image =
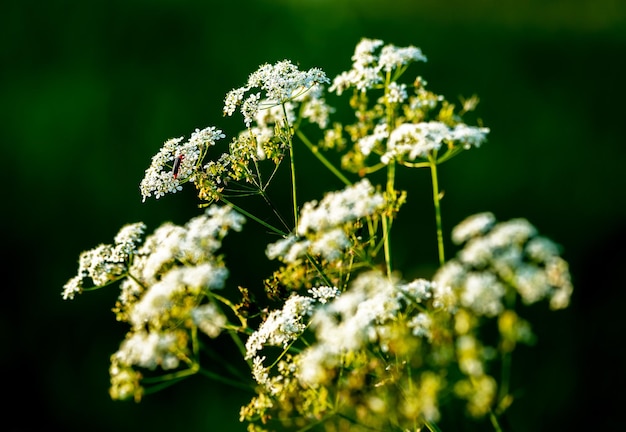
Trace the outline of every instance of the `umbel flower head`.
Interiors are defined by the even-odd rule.
[[[367,178],[340,191],[328,192],[320,202],[312,201],[305,203],[302,207],[298,224],[295,232],[283,239],[269,245],[266,250],[267,256],[271,259],[277,258],[286,263],[295,264],[308,253],[322,257],[328,261],[332,261],[342,257],[345,250],[351,245],[350,232],[346,227],[353,227],[355,222],[361,218],[372,216],[382,211],[385,204],[385,200],[382,194],[376,191]]]
[[[420,49],[414,46],[402,47],[397,47],[391,44],[385,45],[382,40],[364,38],[357,44],[353,57],[352,55],[353,64],[350,70],[342,73],[335,78],[329,90],[340,95],[347,89],[353,87],[362,92],[383,85],[385,74],[405,68],[411,63],[420,61],[424,62],[427,60]]]
[[[145,225],[140,223],[124,226],[115,238],[114,245],[101,245],[80,255],[78,274],[65,285],[62,297],[70,299],[85,289],[85,282],[90,279],[94,287],[101,287],[121,280],[119,296],[114,309],[118,320],[129,323],[131,328],[119,349],[111,358],[111,394],[113,398],[141,397],[142,392],[136,367],[152,370],[158,367],[166,370],[178,368],[182,362],[188,365],[192,362],[188,345],[195,327],[213,339],[220,334],[227,320],[212,299],[212,291],[222,289],[229,273],[218,253],[223,239],[230,230],[241,231],[245,218],[229,208],[212,205],[203,214],[192,219],[183,226],[165,223],[142,241]]]
[[[209,147],[215,145],[216,141],[225,137],[221,130],[211,126],[201,130],[197,129],[191,136],[189,140],[181,144],[183,137],[168,139],[158,153],[153,156],[150,167],[145,171],[145,175],[140,185],[143,200],[153,195],[157,199],[168,193],[175,193],[182,190],[182,181],[194,181],[194,176]]]
[[[395,163],[411,167],[421,167],[444,162],[463,150],[478,147],[485,142],[489,129],[478,126],[470,126],[463,121],[463,115],[475,108],[478,99],[474,97],[464,100],[460,111],[443,97],[426,89],[426,81],[419,75],[410,83],[399,82],[412,63],[426,62],[426,58],[420,49],[413,46],[399,47],[374,39],[363,39],[356,45],[351,69],[340,74],[334,80],[328,91],[341,95],[352,89],[350,104],[354,109],[356,122],[345,126],[338,124],[325,135],[323,145],[328,148],[343,148],[345,141],[342,137],[342,131],[347,133],[354,146],[343,156],[342,165],[347,169],[361,174],[378,170]]]
[[[546,298],[552,308],[566,307],[571,291],[569,274],[555,244],[537,234],[536,229],[525,220],[519,219],[498,223],[492,213],[481,213],[466,219],[453,230],[454,242],[467,244],[457,257],[445,264],[432,280],[421,279],[405,282],[375,270],[360,273],[342,293],[336,287],[323,303],[308,296],[292,294],[282,309],[272,311],[247,343],[247,357],[253,360],[253,375],[259,386],[258,395],[241,410],[241,417],[254,423],[258,430],[272,430],[259,425],[278,418],[283,426],[300,427],[323,418],[328,431],[350,426],[351,430],[410,430],[440,419],[442,400],[454,397],[466,402],[467,412],[475,417],[487,416],[497,402],[498,384],[491,371],[499,350],[503,356],[511,352],[517,343],[531,343],[534,339],[530,326],[515,310],[515,297],[519,296],[526,305]],[[481,328],[492,326],[496,321],[500,340],[489,342],[481,341]],[[278,346],[286,350],[275,361],[271,356],[270,346]],[[283,354],[302,337],[308,342],[288,355]]]
[[[471,216],[459,224],[452,232],[454,243],[465,245],[456,258],[449,261],[437,272],[434,279],[440,283],[461,291],[460,302],[478,315],[496,316],[505,309],[504,299],[508,285],[518,293],[525,304],[531,304],[547,298],[552,309],[561,309],[567,307],[573,290],[567,262],[559,255],[559,247],[553,242],[545,237],[538,235],[536,228],[524,219],[515,219],[505,222],[497,223],[493,213],[485,212]]]
[[[330,82],[322,70],[317,68],[313,68],[306,71],[301,71],[287,59],[273,65],[267,64],[260,66],[258,70],[251,74],[246,85],[231,91],[226,95],[224,107],[224,114],[230,116],[239,106],[245,123],[248,128],[261,110],[280,105],[296,100],[313,88],[322,84]],[[255,88],[260,91],[252,92]]]

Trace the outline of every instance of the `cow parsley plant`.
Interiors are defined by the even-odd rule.
[[[537,338],[524,314],[526,306],[542,302],[553,311],[567,307],[573,290],[567,262],[560,256],[560,247],[523,218],[500,222],[490,211],[470,216],[453,229],[450,236],[459,249],[454,255],[444,249],[438,170],[445,161],[486,144],[489,129],[480,124],[468,124],[465,115],[477,107],[476,96],[457,105],[429,89],[426,80],[415,72],[427,58],[417,46],[400,47],[365,38],[357,44],[348,69],[331,80],[319,67],[305,70],[288,60],[260,66],[243,86],[226,93],[223,114],[242,118],[241,130],[226,132],[212,124],[183,137],[168,139],[154,155],[139,188],[143,199],[161,199],[186,187],[194,187],[204,210],[182,226],[167,222],[151,231],[141,222],[123,226],[111,242],[81,253],[77,273],[64,287],[62,297],[69,300],[86,291],[115,286],[119,293],[113,310],[118,321],[126,323],[129,331],[110,360],[111,398],[141,400],[147,394],[185,377],[202,376],[250,390],[250,400],[235,413],[250,431],[292,430],[361,431],[438,431],[451,414],[470,422],[485,418],[494,430],[502,431],[500,419],[515,400],[510,381],[511,357],[519,344],[532,344]],[[408,280],[393,263],[392,236],[418,236],[421,228],[398,234],[392,226],[410,191],[399,190],[395,184],[398,170],[426,169],[430,172],[437,243],[432,252],[440,264],[436,272]],[[228,232],[259,229],[267,235],[264,259],[274,264],[273,274],[259,274],[255,286],[237,287],[229,282],[229,274],[248,271],[246,264],[228,261],[221,250]],[[299,152],[311,152],[323,170],[336,179],[337,190],[319,190],[318,198],[304,203],[299,197],[296,176]],[[216,353],[206,355],[213,345],[232,343],[241,353],[243,371],[223,360],[227,374],[213,369]],[[328,95],[345,100],[352,113],[347,123],[340,122]],[[276,204],[276,193],[290,197],[291,210],[285,214]],[[271,217],[246,202],[253,197],[260,197]],[[286,170],[290,181],[270,187],[280,170]],[[227,148],[218,153],[217,141]]]

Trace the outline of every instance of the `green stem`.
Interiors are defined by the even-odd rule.
[[[294,226],[297,230],[298,222],[298,210],[296,188],[295,165],[294,155],[293,136],[293,132],[294,130],[288,121],[289,116],[288,116],[285,104],[283,102],[282,106],[285,124],[285,129],[288,138],[286,142],[282,141],[289,147],[291,174],[292,197],[293,205],[294,222]]]
[[[392,216],[383,213],[382,220],[383,230],[384,240],[383,238],[386,269],[388,277],[391,277],[392,270],[390,237],[392,222]],[[389,198],[393,197],[395,192],[394,188],[395,178],[395,162],[393,161],[388,164],[386,191]]]
[[[270,207],[281,223],[282,223],[286,230],[290,231],[290,228],[282,217],[279,211],[278,210],[270,200],[265,191],[266,190],[260,189],[260,193],[263,198]]]
[[[173,380],[177,380],[188,377],[195,374],[199,371],[199,367],[197,363],[192,363],[190,368],[167,374],[156,377],[150,377],[141,379],[143,383],[151,383],[169,381]]]
[[[237,331],[230,329],[229,328],[228,332],[231,338],[237,347],[244,358],[245,358],[247,351],[245,345],[239,335]],[[252,368],[252,361],[248,358],[247,362],[250,368]]]
[[[424,423],[427,429],[432,432],[442,432],[440,428],[436,425],[436,423],[426,420],[425,419]]]
[[[238,388],[246,390],[251,391],[251,386],[241,382],[228,378],[216,373],[209,370],[203,369],[202,368],[197,372],[204,376],[219,382]]]
[[[229,307],[233,311],[240,321],[241,325],[244,330],[248,327],[245,319],[236,311],[234,304],[224,297],[218,295],[212,292],[211,291],[211,296],[215,299],[221,302]],[[239,350],[242,356],[245,358],[247,351],[245,345],[239,335],[237,330],[230,327],[227,331],[229,335]],[[222,308],[217,301],[211,301],[219,310],[223,314]],[[249,358],[247,362],[250,368],[252,368],[252,362]]]
[[[438,183],[437,166],[436,157],[429,156],[429,159],[431,171],[433,194],[433,198],[435,209],[435,215],[437,231],[438,254],[440,267],[444,265],[445,261],[442,225],[441,215],[440,198],[441,198]]]
[[[298,225],[298,211],[296,191],[295,167],[294,156],[293,143],[290,143],[289,147],[290,151],[290,159],[292,187],[293,215],[294,213],[294,226],[297,227]]]
[[[332,282],[330,280],[326,274],[324,273],[323,269],[320,265],[315,259],[314,257],[307,253],[307,258],[315,268],[320,276],[324,281],[327,286],[333,286]]]
[[[503,432],[501,426],[500,426],[496,416],[493,412],[490,412],[490,420],[496,432]]]
[[[383,215],[382,220],[384,240],[384,251],[386,267],[386,270],[388,277],[391,277],[391,273],[392,269],[391,264],[391,259],[389,235],[391,226],[391,222],[387,215]]]
[[[325,166],[340,180],[346,185],[349,186],[353,183],[349,180],[319,151],[318,146],[312,144],[310,140],[299,130],[297,130],[296,133],[301,140],[318,159]]]
[[[221,195],[220,199],[229,206],[235,210],[255,221],[263,226],[276,233],[282,236],[286,236],[287,234],[279,229],[253,215],[230,201],[222,196]]]

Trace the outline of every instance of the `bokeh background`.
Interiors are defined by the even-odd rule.
[[[164,0],[56,1],[6,0],[0,5],[0,137],[5,184],[2,202],[3,290],[0,320],[0,362],[3,379],[0,430],[119,431],[153,430],[242,431],[237,410],[250,396],[197,377],[137,403],[111,401],[108,396],[108,360],[127,330],[110,313],[116,290],[101,291],[64,303],[60,295],[63,284],[75,274],[79,252],[111,240],[122,224],[144,220],[151,230],[166,220],[182,223],[198,213],[193,190],[142,204],[138,186],[151,157],[167,138],[190,134],[194,129],[216,124],[231,135],[239,129],[238,119],[224,119],[221,112],[225,92],[240,86],[261,63],[290,59],[305,68],[320,66],[331,77],[349,68],[354,45],[364,36],[403,46],[419,45],[430,61],[412,70],[428,79],[430,89],[452,100],[476,93],[482,99],[477,112],[491,130],[488,143],[442,166],[444,226],[449,229],[469,214],[490,209],[501,220],[525,216],[544,234],[561,244],[574,276],[575,292],[570,309],[552,314],[540,306],[528,311],[539,339],[537,346],[514,357],[515,384],[524,389],[506,417],[506,431],[544,431],[593,426],[590,430],[618,430],[624,427],[625,377],[624,334],[626,214],[625,201],[626,2],[615,0],[388,0],[272,0],[186,1]],[[396,265],[413,275],[428,276],[437,261],[427,172],[403,174],[399,182],[411,191],[399,224],[414,234],[394,239]],[[251,271],[232,275],[233,283],[259,284],[249,275],[270,270],[249,222],[248,233],[231,235],[227,244],[228,261],[244,260]],[[339,187],[302,153],[302,197],[315,198],[316,187]],[[447,431],[490,428],[450,421]]]

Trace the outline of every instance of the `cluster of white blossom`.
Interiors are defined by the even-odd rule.
[[[302,333],[308,324],[306,319],[313,311],[314,298],[293,294],[285,301],[283,308],[271,312],[255,332],[251,334],[246,343],[246,353],[245,357],[249,359],[254,357],[258,351],[262,349],[266,345],[287,347],[292,342]]]
[[[294,101],[313,88],[325,83],[330,82],[322,70],[315,68],[305,71],[301,71],[287,59],[273,65],[267,64],[260,66],[258,70],[251,74],[246,85],[230,91],[226,96],[224,106],[224,114],[231,116],[240,105],[246,126],[250,127],[260,111],[275,106],[284,104],[289,101]],[[259,91],[247,94],[254,89],[258,89]]]
[[[79,257],[79,264],[77,274],[66,283],[62,293],[63,299],[73,299],[76,294],[80,294],[84,287],[84,280],[90,278],[94,286],[101,286],[118,279],[126,273],[131,255],[136,253],[146,226],[142,223],[134,223],[123,226],[115,237],[114,245],[102,244],[93,249],[81,253]]]
[[[119,320],[128,322],[131,328],[119,349],[112,357],[112,384],[117,383],[112,390],[115,394],[123,395],[130,384],[128,380],[135,376],[128,369],[134,367],[172,369],[178,367],[181,359],[188,353],[189,327],[194,325],[210,337],[218,337],[228,320],[215,304],[206,301],[210,291],[222,288],[228,275],[228,270],[217,252],[224,237],[230,230],[241,231],[245,218],[230,208],[212,205],[201,215],[191,219],[183,227],[166,222],[141,241],[145,226],[141,223],[124,226],[115,237],[115,245],[102,245],[81,255],[78,274],[67,283],[63,293],[63,298],[73,298],[74,294],[82,290],[84,280],[90,278],[95,286],[101,286],[110,281],[124,279],[120,286],[120,292],[115,310]]]
[[[185,182],[195,183],[200,200],[225,202],[232,207],[214,205],[182,226],[166,222],[144,238],[144,223],[124,225],[110,244],[102,244],[79,255],[78,273],[65,284],[62,295],[67,300],[86,290],[121,282],[114,313],[131,328],[111,359],[111,397],[141,399],[143,371],[159,368],[169,371],[164,380],[200,371],[198,333],[215,339],[227,328],[250,366],[258,394],[241,410],[241,419],[250,422],[249,430],[262,431],[271,419],[302,430],[320,425],[328,430],[347,430],[358,427],[374,430],[436,430],[441,396],[465,399],[468,412],[476,417],[492,414],[502,391],[491,374],[489,362],[499,354],[510,354],[518,342],[533,340],[530,324],[518,316],[514,302],[516,295],[527,305],[546,299],[554,310],[568,306],[572,290],[568,266],[556,244],[541,235],[525,218],[501,223],[488,211],[469,217],[452,230],[452,241],[463,248],[437,270],[432,280],[420,278],[407,282],[391,267],[388,229],[406,194],[394,188],[395,163],[414,168],[437,165],[465,149],[482,146],[490,129],[463,124],[462,116],[476,105],[477,97],[464,101],[460,113],[442,97],[427,90],[420,76],[411,85],[397,82],[411,63],[427,61],[418,47],[396,47],[376,39],[362,39],[355,48],[351,69],[335,77],[329,90],[339,95],[351,88],[354,92],[350,105],[355,111],[355,124],[329,123],[333,109],[326,104],[323,85],[332,83],[318,67],[303,71],[287,60],[260,66],[243,86],[225,95],[223,114],[230,116],[239,109],[246,125],[220,157],[204,163],[208,150],[226,135],[214,127],[195,130],[187,141],[182,137],[168,139],[154,157],[139,186],[143,199],[179,192]],[[269,299],[282,301],[276,309],[257,303],[246,288],[240,287],[242,302],[236,305],[215,291],[223,288],[230,273],[219,251],[228,232],[241,230],[245,221],[229,198],[233,195],[262,194],[268,203],[267,187],[297,136],[346,184],[351,182],[320,153],[301,125],[303,119],[320,127],[324,138],[320,147],[344,151],[349,138],[354,146],[342,155],[342,167],[363,176],[362,180],[307,203],[294,202],[296,225],[290,233],[265,248],[266,257],[286,263],[265,282]],[[483,323],[496,323],[498,343],[484,343],[480,337]],[[386,193],[364,177],[387,167]],[[276,165],[268,177],[256,162],[270,159]],[[226,305],[241,324],[231,324],[219,305]],[[250,217],[276,232],[286,233],[249,212]],[[307,293],[290,291],[307,287]]]
[[[175,193],[182,190],[182,181],[193,181],[196,170],[209,147],[213,146],[218,140],[225,137],[221,130],[211,127],[194,131],[189,140],[181,144],[185,137],[173,138],[166,141],[157,154],[153,156],[150,167],[146,169],[145,175],[140,184],[140,190],[144,201],[153,195],[157,199],[168,193]]]
[[[487,128],[475,127],[460,123],[453,127],[438,121],[415,123],[402,123],[389,134],[386,151],[381,157],[381,162],[386,164],[395,159],[413,161],[418,158],[424,158],[437,151],[444,145],[450,143],[459,143],[466,149],[473,147],[479,147],[486,139],[486,135],[490,130]]]
[[[329,261],[338,259],[350,244],[350,240],[343,228],[345,224],[354,222],[361,218],[373,215],[384,207],[385,200],[382,194],[376,190],[366,178],[339,191],[327,193],[320,202],[312,201],[305,203],[302,207],[296,231],[285,238],[269,245],[265,252],[270,259],[278,258],[287,263],[294,263],[300,258],[309,253],[320,256]]]
[[[514,219],[507,222],[497,223],[493,214],[486,212],[469,217],[458,225],[453,231],[453,239],[457,244],[466,243],[456,258],[449,261],[438,271],[434,279],[439,285],[451,287],[457,294],[462,305],[469,308],[479,315],[494,316],[500,314],[504,309],[503,301],[506,293],[506,286],[510,286],[516,290],[526,304],[531,304],[545,298],[549,300],[551,308],[558,309],[567,307],[573,289],[567,263],[559,255],[559,247],[548,239],[538,235],[536,228],[524,219]]]
[[[311,318],[311,326],[316,336],[316,342],[305,349],[298,357],[298,379],[305,385],[316,387],[327,375],[328,370],[338,367],[347,353],[357,352],[372,343],[376,344],[382,352],[387,352],[390,334],[385,325],[400,319],[400,312],[405,312],[407,307],[415,303],[438,302],[449,301],[450,295],[437,287],[434,283],[423,279],[419,279],[410,283],[401,283],[376,271],[371,271],[359,275],[350,285],[349,289],[339,295],[323,306],[316,309]],[[415,313],[408,324],[416,336],[429,337],[430,318],[427,313]]]
[[[272,311],[259,326],[257,330],[250,335],[245,344],[246,351],[245,358],[253,360],[253,376],[259,385],[267,385],[271,383],[269,372],[269,368],[265,367],[263,363],[267,356],[256,355],[266,346],[277,346],[285,349],[292,343],[299,338],[309,325],[309,321],[311,316],[317,308],[331,301],[341,294],[337,287],[320,286],[311,288],[308,292],[311,296],[305,296],[293,294],[286,300],[282,308]]]
[[[358,182],[339,191],[327,193],[320,202],[312,201],[305,203],[301,210],[296,234],[303,236],[310,232],[318,232],[328,230],[373,214],[384,206],[385,202],[382,194],[377,191],[367,178]]]
[[[127,365],[134,365],[148,369],[153,370],[158,366],[164,369],[174,369],[178,367],[180,360],[176,354],[180,332],[174,331],[153,332],[139,331],[130,333],[122,343],[118,351],[113,356],[112,361]]]
[[[353,87],[361,91],[365,91],[383,83],[384,79],[383,73],[387,73],[416,61],[426,61],[426,57],[422,53],[420,49],[413,46],[403,47],[399,47],[389,44],[383,46],[384,42],[380,40],[363,38],[357,45],[353,57],[352,55],[353,64],[350,70],[342,73],[335,78],[329,90],[334,91],[340,96],[347,88]],[[382,48],[379,53],[375,52],[382,46]]]

